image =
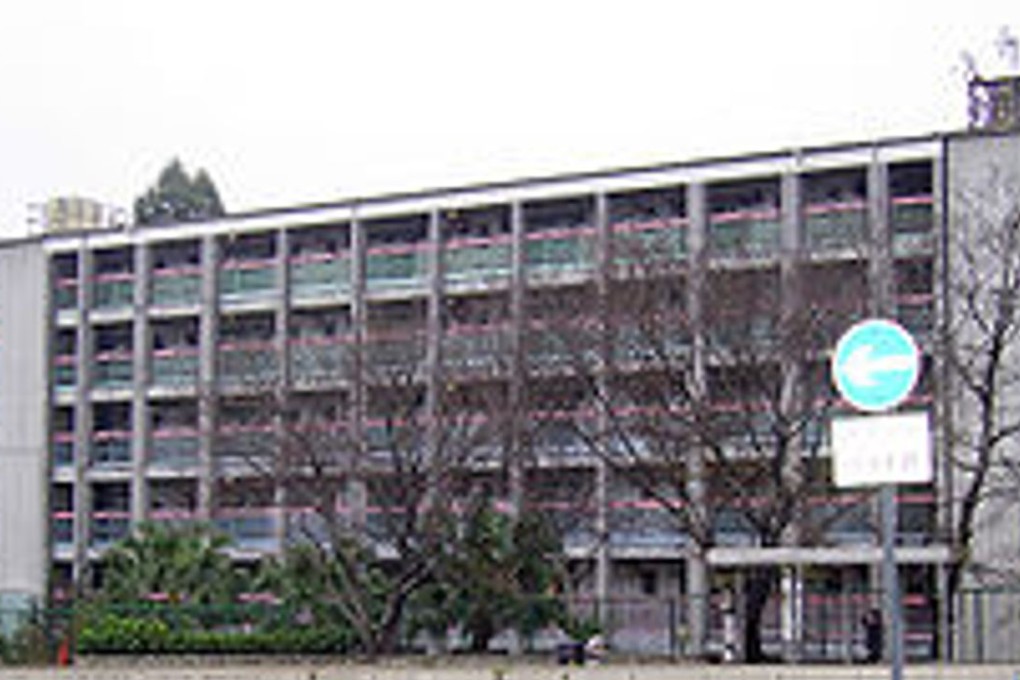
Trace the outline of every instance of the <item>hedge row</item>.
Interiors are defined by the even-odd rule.
[[[349,631],[343,629],[333,630],[318,628],[294,628],[269,631],[219,630],[172,630],[165,622],[158,619],[106,615],[82,627],[76,639],[76,651],[85,654],[159,654],[163,653],[220,654],[336,654],[345,652],[351,648],[351,637]]]

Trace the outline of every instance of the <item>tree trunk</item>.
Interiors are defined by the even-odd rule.
[[[749,569],[745,584],[743,603],[743,646],[746,663],[761,663],[768,660],[762,646],[761,628],[764,609],[770,596],[774,592],[777,574],[776,569],[769,567],[753,567]]]

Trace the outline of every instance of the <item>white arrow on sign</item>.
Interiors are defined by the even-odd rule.
[[[856,387],[861,388],[875,387],[878,383],[877,376],[884,373],[912,371],[916,360],[913,356],[904,354],[875,357],[873,345],[861,345],[850,352],[840,368],[846,379]]]

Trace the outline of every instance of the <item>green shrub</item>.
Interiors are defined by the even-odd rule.
[[[341,627],[335,629],[317,628],[280,629],[268,631],[171,629],[164,621],[156,618],[129,617],[105,614],[87,623],[77,636],[77,652],[85,654],[159,654],[163,653],[186,654],[340,654],[351,648],[352,638],[349,629]]]

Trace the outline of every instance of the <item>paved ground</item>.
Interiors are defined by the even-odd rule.
[[[306,664],[210,666],[163,664],[140,667],[111,666],[50,669],[0,668],[0,680],[887,680],[890,676],[889,668],[878,666],[712,666],[678,664],[627,664],[613,663],[599,666],[573,667],[508,662],[500,659],[448,664],[407,663],[393,662],[373,665],[355,664],[315,666]],[[967,665],[946,666],[934,665],[908,666],[904,680],[1020,680],[1020,664],[979,666]]]

